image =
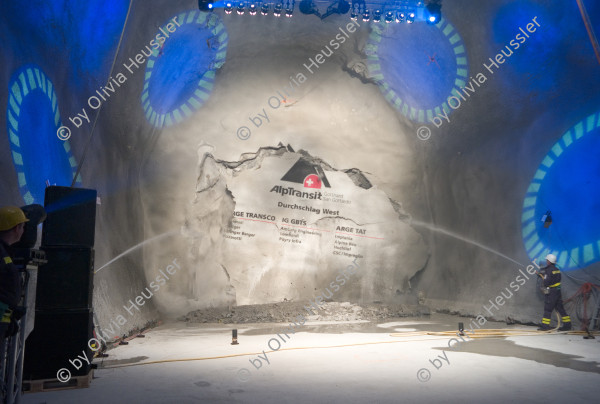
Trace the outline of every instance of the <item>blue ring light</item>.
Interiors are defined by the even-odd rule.
[[[8,87],[9,91],[7,113],[7,130],[12,156],[21,194],[26,204],[38,203],[43,205],[46,183],[46,179],[52,184],[70,186],[77,169],[77,163],[71,152],[70,142],[60,140],[57,136],[57,131],[61,124],[57,97],[52,83],[38,66],[29,65],[21,68],[13,75]],[[77,182],[81,185],[81,177],[78,175]]]
[[[552,147],[539,166],[528,189],[523,202],[522,223],[522,236],[525,248],[530,259],[542,258],[549,253],[555,254],[560,268],[566,271],[578,269],[600,261],[600,172],[600,112],[590,116],[578,123],[564,134]],[[553,222],[547,229],[540,218],[550,209]]]
[[[372,30],[366,49],[368,68],[371,76],[376,82],[388,102],[405,116],[414,121],[426,123],[443,111],[448,114],[452,111],[447,102],[450,96],[460,97],[460,89],[469,83],[469,78],[467,58],[464,42],[453,26],[443,18],[436,25],[422,24],[398,24],[388,25],[384,23],[372,24]]]
[[[154,49],[147,62],[144,85],[141,97],[141,101],[147,120],[156,127],[160,128],[177,124],[189,117],[205,103],[213,89],[215,73],[225,62],[228,35],[218,15],[195,10],[175,16],[180,25],[162,44],[160,48]],[[163,25],[163,31],[168,32]]]

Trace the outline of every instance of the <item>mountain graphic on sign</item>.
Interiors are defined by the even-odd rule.
[[[320,189],[322,185],[330,189],[330,185],[321,166],[316,165],[301,157],[280,180],[290,182],[301,184],[306,188],[315,188]]]

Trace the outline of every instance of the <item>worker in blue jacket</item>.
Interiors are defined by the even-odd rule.
[[[544,304],[544,312],[541,326],[538,330],[546,331],[551,329],[550,325],[551,315],[555,308],[561,316],[562,324],[558,331],[566,331],[571,330],[572,326],[570,317],[564,309],[561,292],[561,273],[559,269],[556,265],[557,257],[553,254],[546,255],[546,266],[541,268],[539,272],[543,280]]]

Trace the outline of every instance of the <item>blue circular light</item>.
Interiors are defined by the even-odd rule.
[[[46,181],[56,185],[70,186],[77,169],[77,163],[71,152],[71,147],[69,141],[60,140],[57,135],[58,128],[62,126],[57,97],[52,83],[39,67],[30,65],[23,67],[16,72],[9,83],[9,91],[7,113],[7,131],[14,165],[21,194],[26,204],[38,203],[43,204],[46,185]],[[78,175],[76,183],[81,184],[81,177]]]
[[[600,197],[597,185],[600,181],[600,161],[597,157],[600,152],[600,112],[590,116],[578,123],[566,132],[551,148],[536,171],[524,198],[522,216],[522,236],[525,248],[530,259],[537,259],[551,252],[557,256],[557,263],[562,270],[569,271],[600,261],[600,229],[597,225],[600,221]],[[541,218],[549,209],[554,222],[546,229]]]
[[[216,72],[225,62],[228,36],[224,26],[216,14],[195,10],[177,15],[177,20],[181,25],[167,38],[162,47],[153,51],[147,62],[145,80],[141,101],[147,120],[153,125],[160,128],[177,124],[190,116],[205,103],[213,89]],[[163,31],[167,31],[163,25]]]
[[[411,120],[422,123],[430,122],[433,117],[443,113],[447,114],[452,111],[447,102],[450,96],[458,96],[460,89],[468,84],[468,65],[465,45],[459,34],[449,22],[442,18],[436,25],[420,24],[407,25],[401,24],[395,25],[375,24],[371,26],[372,30],[366,50],[369,72],[390,104]]]

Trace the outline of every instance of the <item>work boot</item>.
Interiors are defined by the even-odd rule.
[[[541,331],[548,331],[552,329],[550,326],[546,325],[542,325],[536,330]]]
[[[570,322],[566,323],[562,323],[564,324],[557,330],[560,331],[568,331],[572,329],[572,326]]]

